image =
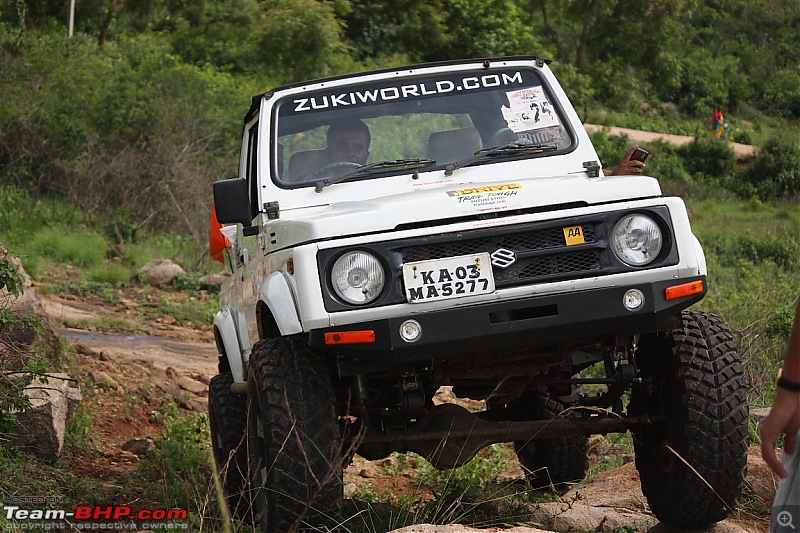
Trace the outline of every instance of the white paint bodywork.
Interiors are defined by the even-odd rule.
[[[259,226],[259,236],[248,237],[238,234],[238,244],[249,252],[249,262],[241,261],[221,297],[222,309],[215,320],[237,383],[246,380],[243,370],[252,340],[258,339],[255,309],[259,301],[268,306],[282,336],[314,329],[491,302],[706,274],[706,265],[701,246],[692,233],[684,203],[678,198],[662,198],[657,179],[640,176],[589,177],[582,163],[599,160],[585,129],[549,68],[545,65],[536,67],[560,101],[578,144],[573,152],[535,159],[493,162],[457,169],[449,177],[442,169],[403,174],[374,180],[337,183],[315,192],[313,187],[290,189],[278,187],[269,176],[271,154],[267,148],[259,151],[259,205],[277,201],[280,206],[279,218],[270,220],[262,213],[253,222]],[[652,206],[667,206],[672,222],[680,261],[674,266],[497,290],[490,294],[414,304],[402,304],[332,313],[324,309],[321,277],[316,263],[319,250],[437,234],[552,220],[625,209],[634,210]],[[479,214],[564,205],[562,209],[504,216],[397,231],[398,226],[423,221],[445,220]],[[508,188],[491,202],[466,201],[455,191],[491,185]],[[262,100],[259,117],[260,124],[271,124],[274,102],[285,95],[281,91]],[[286,95],[327,87],[345,86],[353,80],[344,79],[289,89]],[[413,73],[464,70],[465,64],[423,68]],[[359,76],[359,81],[409,75],[410,71]],[[531,67],[534,62],[517,60],[503,63]],[[245,172],[244,155],[241,172]]]

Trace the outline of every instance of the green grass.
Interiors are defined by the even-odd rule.
[[[696,307],[718,314],[733,328],[737,338],[745,372],[749,382],[749,400],[755,405],[770,405],[774,394],[773,382],[775,373],[782,363],[791,326],[795,301],[800,290],[800,205],[788,203],[767,204],[759,202],[732,199],[722,202],[709,199],[686,202],[692,213],[693,228],[703,246],[708,264],[709,294]]]
[[[117,262],[104,261],[89,268],[86,273],[86,278],[88,281],[113,287],[122,287],[129,286],[132,282],[134,275],[133,269],[129,266],[124,265]]]
[[[104,237],[98,233],[90,230],[75,228],[68,230],[59,226],[43,227],[32,235],[28,248],[28,253],[52,259],[58,262],[73,264],[80,267],[93,267],[106,258],[108,251],[108,245]]]

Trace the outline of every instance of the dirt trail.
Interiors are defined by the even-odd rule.
[[[60,333],[71,343],[87,346],[96,351],[117,355],[128,360],[149,362],[156,368],[164,370],[172,368],[181,374],[214,376],[217,371],[217,351],[213,342],[201,342],[171,338],[166,336],[130,334],[113,335],[64,327]]]
[[[614,135],[625,135],[629,137],[633,143],[639,144],[645,146],[649,143],[659,140],[680,146],[692,142],[695,138],[690,136],[667,134],[652,132],[642,131],[626,128],[594,125],[592,124],[583,124],[588,132],[602,131],[604,130]],[[730,142],[738,160],[743,161],[751,159],[757,155],[757,147],[740,143]]]

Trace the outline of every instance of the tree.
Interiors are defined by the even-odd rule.
[[[288,80],[292,81],[326,76],[334,73],[336,64],[349,53],[343,39],[343,28],[340,20],[336,18],[332,4],[315,0],[272,0],[265,3],[265,25],[258,42],[259,60],[272,71],[281,73]]]
[[[513,0],[400,0],[396,2],[370,2],[366,0],[352,0],[351,11],[343,18],[347,24],[346,35],[361,59],[378,57],[383,54],[407,54],[413,61],[435,61],[466,58],[521,54],[543,55],[541,44],[524,21],[524,14]]]
[[[530,0],[527,4],[531,27],[540,28],[545,38],[550,41],[556,53],[556,58],[563,63],[572,63],[581,71],[585,70],[590,62],[600,60],[623,53],[626,60],[637,61],[653,56],[654,51],[668,42],[666,34],[678,15],[692,0]]]

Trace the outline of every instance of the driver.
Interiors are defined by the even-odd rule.
[[[344,162],[351,162],[365,165],[369,156],[369,147],[371,140],[370,131],[364,122],[358,119],[345,119],[331,124],[327,132],[327,143],[326,152],[329,163]]]

